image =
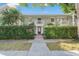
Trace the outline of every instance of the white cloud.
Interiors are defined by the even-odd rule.
[[[19,3],[8,3],[6,4],[10,7],[12,7],[16,8],[16,5],[19,5]]]
[[[7,3],[7,5],[19,5],[19,3]]]

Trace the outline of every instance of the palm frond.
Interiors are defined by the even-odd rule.
[[[26,3],[19,3],[19,5],[23,7],[27,7],[29,5]]]

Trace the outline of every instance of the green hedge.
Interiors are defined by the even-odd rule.
[[[75,26],[63,26],[57,27],[53,26],[55,27],[51,26],[53,27],[46,27],[44,28],[44,32],[45,38],[50,39],[54,39],[52,38],[57,39],[61,39],[62,37],[62,39],[66,38],[70,39],[75,38],[77,38],[77,27]]]
[[[30,39],[34,38],[34,28],[31,26],[0,26],[0,39]]]

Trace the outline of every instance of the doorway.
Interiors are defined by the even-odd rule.
[[[41,34],[41,26],[38,26],[37,29],[38,34]]]

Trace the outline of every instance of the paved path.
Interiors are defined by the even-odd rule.
[[[28,54],[28,56],[50,56],[51,54],[51,53],[48,48],[45,42],[44,41],[42,36],[41,35],[37,35],[32,43],[32,46]]]
[[[27,56],[28,55],[28,51],[0,51],[0,56]]]
[[[0,56],[28,56],[28,51],[0,51]],[[73,51],[75,52],[71,51],[72,52],[64,51],[51,51],[51,55],[48,56],[79,56],[79,51]],[[43,55],[44,54],[41,55],[42,57]],[[39,56],[39,55],[35,55],[38,56]],[[44,56],[45,56],[46,55],[44,55]]]
[[[79,56],[79,51],[73,51],[75,52],[71,51],[50,51],[52,52],[52,56]],[[76,52],[77,52],[77,53],[76,54]]]

